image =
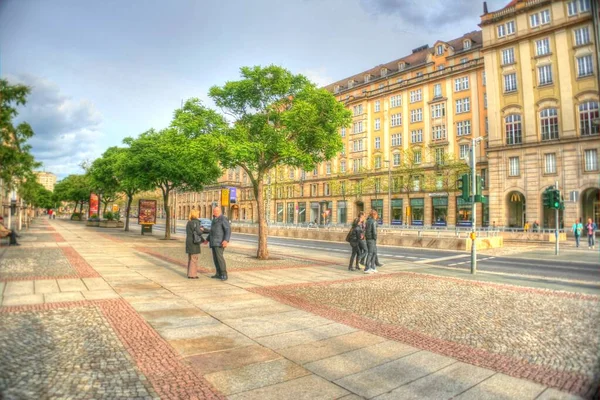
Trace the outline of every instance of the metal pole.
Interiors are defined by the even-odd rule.
[[[473,139],[471,149],[471,169],[472,177],[471,190],[472,212],[472,230],[471,237],[472,241],[471,252],[471,274],[476,274],[477,268],[476,235],[476,204],[475,200],[476,188],[476,153],[475,151],[476,141],[477,140]]]
[[[390,228],[392,224],[392,214],[391,193],[391,189],[392,185],[391,176],[391,160],[388,160],[388,203],[389,221]]]
[[[555,226],[556,226],[555,233],[555,255],[559,255],[559,209],[555,209],[555,217],[556,221]],[[555,187],[558,191],[558,181],[555,181]]]

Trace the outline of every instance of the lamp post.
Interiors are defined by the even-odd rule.
[[[388,166],[388,204],[389,222],[390,228],[392,224],[392,214],[391,193],[391,189],[392,185],[391,176],[391,161],[389,160],[384,160],[384,161]]]
[[[485,138],[483,137],[472,138],[471,155],[471,175],[472,173],[471,182],[471,191],[472,213],[472,227],[471,238],[472,242],[471,253],[471,274],[476,274],[477,267],[476,250],[476,204],[475,200],[477,179],[476,172],[476,153],[475,151],[477,143],[483,140]]]

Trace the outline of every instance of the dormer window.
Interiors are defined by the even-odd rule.
[[[442,45],[438,45],[436,49],[437,56],[438,55],[443,55],[444,51],[444,46]]]
[[[352,88],[354,85],[354,80],[349,80],[348,83],[348,88]]]
[[[340,89],[340,87],[341,86],[337,85],[335,86],[334,87],[334,93],[339,93]]]
[[[400,70],[404,70],[406,66],[406,63],[404,62],[400,62],[399,64],[399,68]]]
[[[467,40],[464,40],[463,45],[464,49],[470,49],[471,47],[471,42],[468,38]]]
[[[380,76],[382,77],[386,76],[388,71],[387,68],[382,68],[380,71]]]
[[[371,76],[370,74],[366,74],[364,77],[364,81],[365,83],[370,81]]]

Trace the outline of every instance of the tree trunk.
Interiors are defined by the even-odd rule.
[[[166,190],[161,188],[163,192],[163,199],[165,206],[166,221],[165,230],[165,239],[168,240],[171,238],[170,226],[171,220],[171,215],[169,205],[169,189],[167,188]]]
[[[125,224],[124,231],[129,231],[130,212],[131,204],[133,199],[133,195],[131,194],[127,194],[128,200],[127,198],[126,215],[126,219]]]
[[[265,211],[263,199],[263,184],[262,180],[259,180],[254,188],[255,193],[255,197],[257,200],[258,226],[258,240],[257,259],[269,259],[269,254],[267,244],[267,238],[268,228],[266,222],[265,215]]]
[[[106,214],[106,209],[108,205],[108,202],[104,203],[103,204],[103,211],[102,215],[104,216],[105,212]]]

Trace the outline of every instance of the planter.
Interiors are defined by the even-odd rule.
[[[86,222],[86,226],[94,227],[98,227],[100,222],[98,221],[93,221],[89,220]]]
[[[124,228],[124,222],[122,221],[116,221],[117,225],[115,226],[118,228]]]
[[[99,223],[99,227],[108,228],[116,228],[117,226],[117,221],[111,221],[105,220],[107,221],[100,221]]]

